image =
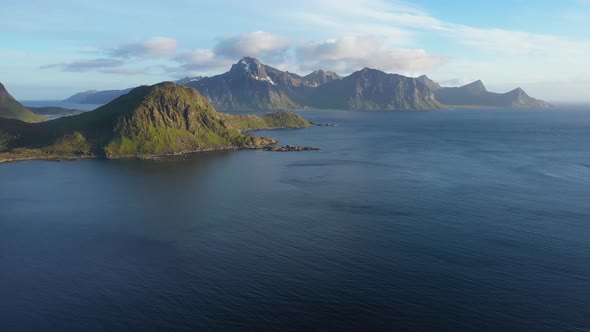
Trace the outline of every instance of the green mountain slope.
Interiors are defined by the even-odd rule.
[[[262,116],[234,116],[217,112],[208,100],[201,96],[196,90],[169,82],[139,87],[103,106],[94,111],[42,123],[26,124],[18,121],[4,120],[0,121],[0,150],[4,151],[4,158],[14,157],[95,156],[113,158],[142,155],[175,154],[222,149],[257,148],[270,144],[273,140],[252,136],[242,132],[246,130],[280,127],[294,128],[312,126],[310,122],[295,114],[283,112]]]
[[[0,82],[0,118],[16,119],[27,122],[38,122],[46,120],[41,116],[35,114],[21,104],[12,97]]]

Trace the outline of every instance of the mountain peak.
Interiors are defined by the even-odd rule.
[[[424,84],[428,87],[433,91],[435,91],[441,88],[440,84],[436,82],[431,79],[426,75],[422,75],[416,78],[416,79]]]
[[[463,88],[471,90],[473,92],[481,92],[479,93],[487,92],[487,90],[481,80],[478,80],[463,86]]]
[[[252,57],[243,57],[243,58],[239,60],[237,64],[239,68],[240,68],[247,73],[252,73],[250,72],[256,71],[263,66],[261,62],[257,59]]]
[[[0,82],[0,98],[5,98],[9,97],[12,98],[12,97],[7,90],[4,85]]]
[[[0,83],[0,98],[6,99],[4,98],[6,98],[10,95],[2,83]]]
[[[517,88],[513,90],[515,92],[521,94],[526,94],[524,90],[522,88],[518,87]]]
[[[332,81],[341,79],[341,77],[335,73],[330,71],[325,71],[320,69],[313,72],[303,77],[303,79],[309,86],[314,87],[327,83]]]
[[[234,77],[248,78],[248,79],[267,82],[272,85],[277,85],[269,75],[269,71],[273,71],[274,69],[263,64],[259,60],[255,58],[249,57],[244,57],[231,67],[229,74]]]
[[[364,68],[357,72],[355,73],[366,74],[386,74],[386,73],[380,70],[367,67],[364,67]]]
[[[11,118],[16,119],[27,122],[37,122],[45,120],[40,116],[35,114],[18,102],[6,89],[2,83],[0,83],[0,118]]]
[[[515,99],[520,101],[531,98],[528,95],[522,88],[518,87],[508,92],[507,94],[512,95]]]
[[[238,63],[244,62],[249,63],[255,62],[260,63],[260,61],[256,58],[247,56],[243,56]]]

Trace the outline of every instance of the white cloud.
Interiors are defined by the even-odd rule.
[[[291,19],[298,20],[319,28],[329,29],[339,35],[378,35],[388,39],[390,43],[398,45],[413,44],[417,42],[416,34],[423,32],[437,34],[441,37],[472,48],[497,54],[516,55],[551,56],[557,51],[578,54],[587,53],[590,47],[589,41],[577,41],[550,34],[537,34],[528,32],[503,29],[485,29],[463,25],[438,19],[415,5],[404,1],[368,0],[314,0],[314,11],[299,11],[292,14],[287,14]],[[579,4],[584,8],[590,8],[588,0],[578,0]],[[585,10],[578,9],[578,13]],[[303,0],[304,4],[309,1]]]
[[[388,47],[385,39],[373,36],[348,36],[338,39],[325,41],[321,43],[309,42],[299,46],[296,51],[297,59],[304,70],[326,69],[344,73],[349,73],[367,67],[391,72],[420,73],[436,68],[445,62],[445,57],[431,55],[421,49],[405,49]]]
[[[445,23],[429,15],[416,5],[402,1],[365,0],[361,1],[357,0],[304,0],[303,3],[308,4],[313,4],[314,11],[299,11],[285,15],[311,23],[322,23],[316,19],[321,16],[324,21],[338,22],[339,27],[349,30],[347,27],[354,27],[353,33],[365,33],[370,30],[372,26],[380,26],[385,32],[388,27],[394,34],[398,34],[401,28],[412,28],[436,30],[446,30]],[[370,25],[361,32],[359,28],[368,23]]]
[[[118,59],[102,58],[98,59],[85,59],[75,60],[70,62],[64,63],[60,63],[52,64],[41,66],[41,69],[47,69],[56,68],[66,72],[80,72],[97,71],[110,70],[113,68],[121,66],[124,62]]]
[[[581,35],[576,39],[565,35],[547,34],[496,28],[481,28],[442,20],[414,5],[399,1],[373,0],[314,0],[313,10],[298,10],[288,15],[292,23],[301,22],[324,34],[343,35],[374,35],[382,37],[388,46],[378,49],[377,57],[368,59],[365,65],[379,67],[379,64],[387,63],[385,54],[395,54],[396,50],[430,49],[422,38],[429,40],[438,39],[436,46],[452,52],[443,66],[434,66],[427,73],[441,81],[453,85],[481,79],[492,88],[511,89],[519,85],[539,98],[557,99],[571,91],[568,98],[588,99],[587,94],[580,92],[579,84],[568,82],[565,78],[581,74],[580,82],[590,79],[590,75],[583,70],[590,67],[590,39]],[[587,0],[578,0],[576,5],[572,5],[567,17],[581,28],[587,23],[587,15],[590,4]],[[408,64],[432,63],[427,51],[423,51],[421,55]],[[330,60],[339,68],[347,68],[346,63],[353,64],[361,58],[348,57],[347,61]],[[308,42],[304,45],[315,45],[320,50],[319,43]],[[316,65],[320,66],[328,63],[319,61]],[[558,90],[554,82],[561,82]],[[392,71],[397,71],[396,66],[390,66]],[[312,1],[300,0],[307,4]],[[403,53],[397,57],[404,59]],[[329,54],[336,52],[324,50]],[[564,13],[554,13],[558,16]]]
[[[143,42],[123,44],[111,49],[88,47],[79,48],[78,52],[82,54],[94,54],[100,57],[89,59],[79,59],[68,62],[50,64],[41,66],[41,69],[59,69],[64,72],[95,72],[111,74],[130,75],[145,73],[145,70],[140,70],[122,67],[129,64],[130,58],[133,58],[133,64],[153,58],[160,58],[173,55],[178,47],[178,43],[175,39],[166,37],[154,37]]]
[[[340,18],[330,15],[319,13],[315,11],[311,13],[292,13],[290,18],[296,21],[310,26],[319,31],[326,32],[332,32],[336,35],[379,35],[392,41],[399,45],[408,44],[414,39],[414,35],[411,31],[398,27],[369,20],[360,22],[357,20],[345,18]]]
[[[282,56],[289,49],[289,39],[285,37],[271,34],[263,31],[256,31],[256,32],[234,36],[218,38],[218,43],[213,49],[214,55],[234,59],[240,58],[244,56],[249,56],[256,57],[272,55],[273,56]]]
[[[523,31],[516,31],[500,29],[481,29],[458,25],[453,25],[449,32],[450,37],[463,44],[482,50],[496,54],[515,55],[524,55],[528,56],[550,58],[556,55],[562,56],[568,53],[570,56],[587,54],[590,50],[590,43],[585,41],[575,41],[553,35],[545,34],[535,34]]]
[[[291,46],[289,39],[285,37],[271,34],[263,31],[256,31],[256,32],[233,36],[225,37],[221,37],[217,39],[217,43],[212,49],[197,49],[181,54],[174,59],[181,64],[180,69],[174,71],[184,71],[192,75],[212,73],[212,71],[227,70],[235,62],[239,59],[245,56],[250,56],[259,58],[263,61],[269,61],[273,63],[281,63],[285,60],[287,52]]]
[[[247,4],[234,5],[231,10],[240,11],[240,19],[246,20],[256,27],[267,27],[272,30],[249,32],[218,37],[208,49],[198,44],[194,50],[185,49],[178,53],[178,40],[168,37],[158,37],[108,48],[84,48],[77,51],[81,58],[95,58],[83,60],[71,58],[65,60],[45,59],[50,67],[68,71],[83,71],[131,73],[127,67],[133,68],[156,62],[167,75],[216,74],[225,71],[242,56],[253,56],[275,67],[304,74],[304,70],[326,69],[345,74],[368,66],[390,72],[411,75],[426,73],[444,83],[456,85],[479,79],[491,87],[506,87],[520,85],[528,91],[536,82],[564,82],[564,87],[574,87],[567,79],[580,74],[580,81],[589,81],[590,75],[585,69],[590,67],[590,39],[579,32],[577,39],[561,35],[535,33],[524,30],[519,31],[497,28],[483,28],[447,21],[433,15],[416,4],[398,0],[304,0],[277,3],[266,0],[265,7],[280,9],[258,12]],[[577,0],[577,5],[571,5],[567,12],[556,12],[556,17],[569,19],[578,26],[585,27],[590,6],[589,0]],[[553,87],[548,83],[544,90],[537,85],[539,99],[552,94]],[[274,33],[279,31],[293,34],[288,37]]]
[[[175,39],[167,37],[154,37],[146,41],[121,45],[116,47],[108,52],[115,57],[161,57],[173,55],[178,47],[178,41]]]
[[[101,70],[101,72],[108,74],[127,75],[137,75],[145,73],[139,70],[127,68],[108,68],[106,69]]]
[[[208,72],[212,70],[221,70],[226,69],[232,64],[232,60],[217,57],[213,50],[209,49],[197,49],[192,51],[184,53],[177,57],[176,60],[182,64],[182,68],[191,72]]]

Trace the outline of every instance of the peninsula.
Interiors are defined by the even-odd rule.
[[[263,116],[249,115],[231,115],[217,112],[211,103],[200,94],[197,90],[170,82],[166,82],[155,85],[138,87],[95,110],[78,115],[37,123],[28,123],[15,119],[0,119],[0,160],[7,161],[30,159],[98,158],[118,158],[140,156],[181,154],[204,151],[231,149],[259,149],[277,142],[271,139],[251,135],[245,131],[273,128],[300,128],[312,126],[312,123],[293,113],[279,112]]]

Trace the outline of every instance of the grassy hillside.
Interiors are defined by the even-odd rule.
[[[264,116],[250,115],[226,115],[226,121],[234,127],[242,131],[269,128],[298,128],[310,126],[312,124],[303,118],[293,113],[282,111],[272,113]]]
[[[311,123],[295,114],[283,112],[262,117],[239,115],[234,116],[217,112],[210,103],[195,90],[169,82],[153,85],[139,87],[103,106],[94,111],[42,123],[26,124],[20,121],[8,120],[0,120],[0,148],[3,153],[0,159],[34,157],[101,157],[114,158],[130,156],[162,154],[179,154],[199,151],[241,148],[257,148],[270,144],[272,140],[257,137],[242,133],[245,130],[280,127],[309,127]]]
[[[0,82],[0,118],[17,119],[26,122],[38,122],[46,120],[41,116],[35,114],[21,104],[12,97]]]

